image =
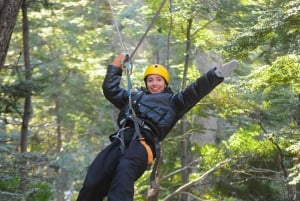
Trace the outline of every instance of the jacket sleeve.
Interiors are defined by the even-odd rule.
[[[116,67],[112,65],[109,65],[107,69],[107,72],[105,76],[103,84],[102,83],[102,88],[104,95],[108,101],[109,100],[116,108],[121,109],[127,101],[128,99],[127,91],[123,88],[120,85],[122,74],[122,69]]]
[[[174,95],[173,99],[174,107],[178,112],[179,116],[182,116],[194,106],[203,98],[208,94],[218,85],[224,80],[224,78],[220,78],[216,76],[215,72],[215,68],[207,72],[207,73],[200,77],[194,82],[189,85],[183,90]]]

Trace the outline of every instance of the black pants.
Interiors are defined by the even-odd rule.
[[[106,195],[109,201],[133,201],[134,191],[134,182],[144,173],[147,168],[147,153],[145,149],[141,143],[137,139],[132,141],[132,143],[122,152],[121,152],[118,139],[115,139],[112,143],[99,153],[99,154],[92,163],[89,168],[82,188],[76,201],[102,201]]]

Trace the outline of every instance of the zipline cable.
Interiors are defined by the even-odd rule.
[[[124,52],[126,52],[126,49],[123,41],[122,38],[120,31],[118,27],[117,21],[116,21],[114,12],[112,6],[110,2],[110,0],[107,0],[108,4],[109,4],[110,10],[112,14],[113,22],[115,27],[120,41],[123,51]]]
[[[144,39],[145,38],[152,27],[157,18],[160,13],[160,12],[165,4],[167,0],[163,0],[158,9],[156,12],[156,13],[152,19],[151,23],[150,23],[142,37],[137,45],[131,54],[129,59],[131,60],[142,43]],[[111,11],[114,23],[114,25],[116,29],[119,39],[120,40],[123,51],[126,52],[126,49],[124,44],[122,38],[120,31],[118,27],[117,21],[116,21],[114,12],[112,6],[110,2],[110,0],[107,0],[108,4],[109,4],[110,10]]]
[[[159,9],[156,12],[155,16],[153,17],[151,22],[146,30],[144,34],[140,40],[138,44],[132,53],[130,57],[130,59],[133,57],[139,47],[142,43],[144,39],[152,27],[155,21],[160,13],[161,10],[166,2],[166,0],[163,0],[163,1],[160,5]]]

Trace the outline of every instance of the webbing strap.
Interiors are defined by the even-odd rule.
[[[143,145],[146,150],[148,159],[148,165],[152,164],[152,163],[154,159],[154,157],[151,149],[149,145],[146,143],[145,138],[139,138],[140,143]]]
[[[121,152],[124,152],[125,147],[124,136],[124,130],[125,130],[130,127],[125,127],[125,123],[119,130],[115,136],[115,138],[117,138],[120,142],[120,146]]]
[[[123,62],[122,65],[125,66],[127,81],[127,93],[129,101],[129,114],[133,114],[135,113],[132,106],[132,96],[131,92],[132,86],[131,78],[132,70],[133,66],[132,68],[132,62],[131,62],[129,54],[126,54],[126,57],[124,61],[121,62]]]
[[[157,173],[158,164],[160,156],[160,146],[159,142],[157,138],[154,138],[155,147],[156,157],[154,164],[152,168],[152,171],[150,177],[150,185],[152,189],[158,189],[158,185],[156,181],[156,177]],[[138,137],[141,139],[142,138],[143,138],[140,132],[140,126],[143,126],[143,122],[144,123],[140,118],[131,115],[131,116],[128,117],[134,122],[135,132],[133,137],[131,141],[131,142]],[[149,154],[148,156],[148,162],[149,160]],[[153,156],[152,157],[153,159]]]

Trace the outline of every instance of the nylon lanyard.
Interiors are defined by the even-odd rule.
[[[132,101],[131,90],[132,88],[131,77],[130,77],[132,73],[132,66],[131,61],[130,63],[129,61],[125,63],[126,70],[127,80],[127,93],[129,100],[129,115],[132,112],[134,115],[134,111],[132,107]]]

